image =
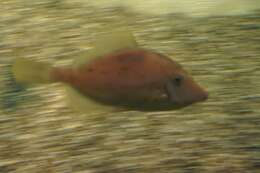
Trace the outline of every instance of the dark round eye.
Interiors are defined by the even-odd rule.
[[[180,86],[182,84],[183,78],[182,76],[179,75],[175,76],[172,80],[172,81],[176,86]]]

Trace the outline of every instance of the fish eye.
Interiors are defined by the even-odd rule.
[[[183,80],[183,76],[179,75],[175,76],[173,79],[172,77],[172,81],[176,86],[180,86]]]

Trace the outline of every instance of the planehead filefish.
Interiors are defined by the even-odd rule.
[[[69,86],[74,90],[82,97],[97,103],[114,107],[119,107],[133,110],[154,111],[170,110],[183,107],[198,102],[206,100],[209,94],[198,84],[194,80],[182,67],[180,64],[165,55],[139,47],[136,42],[132,34],[126,31],[119,31],[104,35],[95,42],[93,50],[81,55],[76,61],[75,65],[70,67],[54,67],[49,64],[35,61],[23,58],[17,58],[13,66],[13,72],[17,81],[23,83],[49,83],[60,82]]]

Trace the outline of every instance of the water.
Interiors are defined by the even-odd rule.
[[[251,13],[255,10],[260,9],[260,0],[220,0],[216,1],[208,0],[159,0],[161,1],[155,0],[144,1],[136,0],[127,0],[123,1],[119,0],[109,0],[111,1],[103,0],[98,1],[89,1],[89,4],[102,8],[107,7],[112,7],[116,6],[125,8],[128,10],[134,11],[138,13],[146,14],[151,15],[151,14],[155,15],[168,14],[177,13],[181,13],[185,15],[195,17],[199,17],[217,15],[236,15],[247,14]]]
[[[159,15],[147,15],[131,12],[119,7],[109,8],[96,8],[86,3],[79,1],[72,3],[65,1],[1,1],[0,36],[0,166],[0,172],[17,172],[22,173],[49,172],[98,173],[121,172],[134,173],[138,172],[161,173],[242,172],[258,172],[260,165],[260,120],[259,116],[260,92],[259,73],[260,63],[260,12],[244,15],[194,18],[176,14]],[[27,87],[17,85],[13,79],[10,70],[12,62],[16,57],[24,57],[51,62],[57,65],[70,64],[74,56],[79,52],[84,51],[91,46],[90,41],[100,34],[112,28],[127,26],[133,30],[139,44],[144,47],[168,54],[181,63],[210,93],[210,97],[207,102],[196,104],[181,110],[165,112],[151,112],[145,113],[132,111],[105,113],[96,115],[79,113],[67,106],[65,88],[59,84]]]

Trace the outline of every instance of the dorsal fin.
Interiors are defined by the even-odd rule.
[[[97,38],[94,40],[92,46],[93,48],[85,52],[80,52],[82,53],[76,57],[74,65],[77,67],[90,61],[93,59],[100,57],[119,50],[137,48],[138,46],[134,36],[133,36],[132,32],[127,29],[117,29],[117,30],[102,34]]]

